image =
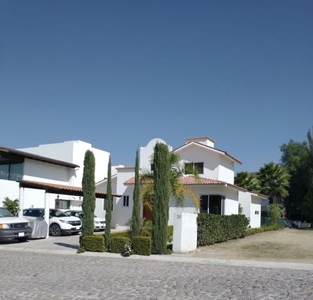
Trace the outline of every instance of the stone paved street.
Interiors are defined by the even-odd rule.
[[[0,254],[0,264],[1,268],[0,283],[0,299],[139,299],[313,299],[313,272],[304,270],[258,268],[195,263],[188,263],[113,257],[105,256],[94,256],[73,254],[69,255],[48,253],[37,253],[17,251],[9,251],[1,249]]]

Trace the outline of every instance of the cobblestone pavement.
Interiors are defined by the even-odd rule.
[[[201,264],[148,260],[143,260],[128,258],[107,257],[82,255],[70,255],[0,250],[0,299],[59,299],[154,299],[313,299],[313,272],[304,270],[274,269],[247,267]]]

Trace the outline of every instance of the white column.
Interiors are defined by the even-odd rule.
[[[173,253],[184,253],[196,250],[197,246],[197,214],[182,212],[174,215],[174,221],[173,244]]]
[[[44,200],[45,204],[44,209],[45,210],[44,215],[44,219],[47,225],[47,229],[46,238],[49,238],[49,218],[50,208],[49,201],[49,197],[45,191],[45,202]]]
[[[25,188],[21,187],[19,189],[19,207],[20,209],[18,213],[18,216],[21,217],[23,216],[24,202],[24,189]]]

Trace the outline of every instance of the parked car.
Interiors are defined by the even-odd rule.
[[[27,219],[22,217],[23,218],[13,216],[10,212],[5,209],[1,207],[0,208],[0,240],[15,239],[20,241],[23,242],[27,241],[31,236],[32,232],[32,227],[31,229],[30,223]]]
[[[105,225],[106,223],[104,218],[97,217],[95,214],[94,219],[94,231],[103,231],[105,229]],[[82,211],[78,210],[68,210],[63,212],[69,216],[75,216],[80,218],[81,220],[82,218]]]
[[[52,236],[59,236],[63,234],[78,234],[81,230],[81,221],[78,217],[66,215],[63,211],[56,209],[50,209],[49,222],[49,234]],[[23,215],[29,219],[33,219],[44,218],[44,208],[30,208],[23,210]]]

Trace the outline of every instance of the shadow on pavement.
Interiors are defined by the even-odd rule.
[[[76,245],[65,243],[60,242],[56,242],[53,244],[60,246],[62,246],[68,248],[74,249],[78,249],[78,246]]]

